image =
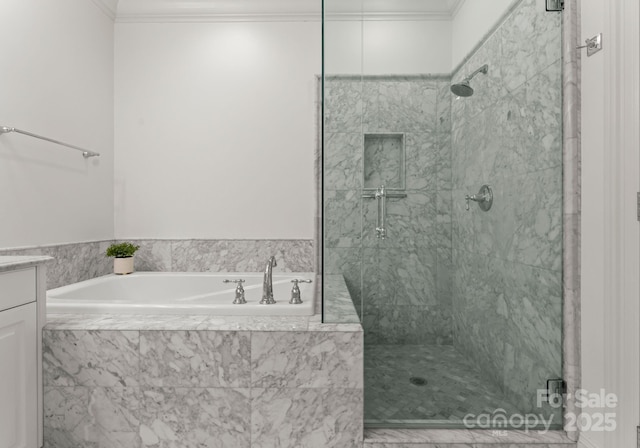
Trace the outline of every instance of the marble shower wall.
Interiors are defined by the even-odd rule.
[[[324,164],[325,274],[343,274],[363,324],[368,344],[448,344],[452,343],[451,318],[451,232],[450,99],[447,93],[451,78],[434,76],[330,76],[325,79],[325,155]],[[375,200],[361,198],[364,179],[364,134],[404,134],[406,190],[407,198],[387,200],[387,240],[378,240],[375,235],[377,208]]]
[[[561,345],[562,341],[562,68],[561,14],[545,12],[545,0],[523,0],[454,75],[454,80],[460,79],[486,63],[489,67],[488,75],[477,75],[471,83],[475,91],[473,96],[452,101],[453,283],[453,307],[454,345],[471,359],[524,411],[535,411],[536,389],[546,387],[546,379],[562,377]],[[470,211],[465,211],[464,195],[476,193],[483,184],[492,185],[495,203],[490,211],[484,213],[472,202]]]
[[[316,260],[312,240],[146,240],[126,240],[140,245],[140,249],[136,254],[135,267],[137,271],[244,272],[261,272],[270,255],[275,255],[277,260],[276,272],[314,272]],[[45,255],[53,257],[54,261],[48,266],[47,289],[54,288],[113,273],[113,261],[104,255],[107,248],[114,240],[24,248],[0,249],[0,255]]]

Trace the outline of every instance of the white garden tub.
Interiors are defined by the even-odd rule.
[[[195,314],[218,315],[312,315],[314,311],[314,283],[299,283],[303,303],[298,305],[289,304],[294,279],[315,279],[314,273],[301,273],[273,274],[273,291],[276,304],[268,305],[260,305],[263,287],[263,273],[184,273],[162,272],[139,272],[126,275],[108,275],[58,288],[47,291],[47,313],[108,314]],[[235,284],[222,282],[226,279],[245,279],[244,284],[246,304],[234,305],[235,291]]]

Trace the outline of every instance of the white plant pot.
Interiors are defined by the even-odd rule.
[[[127,274],[134,272],[134,257],[118,258],[114,258],[114,274],[120,275]]]

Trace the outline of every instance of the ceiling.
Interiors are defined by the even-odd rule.
[[[157,21],[162,20],[177,21],[240,20],[281,20],[285,19],[296,20],[319,20],[321,12],[321,0],[92,0],[116,21]],[[449,20],[454,17],[464,0],[325,0],[325,13],[335,19],[344,18],[364,17],[368,19],[432,19]]]

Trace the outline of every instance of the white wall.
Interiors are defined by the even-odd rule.
[[[369,75],[392,74],[436,74],[449,73],[451,68],[451,22],[443,20],[421,21],[386,20],[364,21],[337,21],[329,19],[325,25],[325,69],[327,74],[365,74]]]
[[[452,57],[452,63],[450,70],[454,69],[469,53],[475,46],[493,27],[497,22],[516,0],[491,0],[489,1],[465,0],[452,21],[451,45]]]
[[[316,77],[321,71],[321,22],[241,22],[236,23],[121,23],[116,25],[115,56],[115,197],[116,237],[245,239],[314,238],[314,170]]]
[[[582,387],[591,391],[599,391],[605,384],[604,331],[605,301],[604,278],[603,280],[604,264],[604,187],[604,128],[602,124],[602,112],[604,108],[604,62],[603,53],[587,59],[583,53],[582,62],[582,186],[582,208],[581,287]],[[582,35],[591,35],[602,30],[604,13],[604,4],[597,0],[582,0]],[[590,432],[582,436],[599,448],[604,446],[604,432]]]
[[[640,242],[636,210],[636,192],[640,190],[640,160],[639,156],[640,138],[637,124],[640,119],[640,34],[638,1],[580,0],[582,23],[580,41],[603,32],[603,50],[589,58],[582,49],[582,262],[581,283],[582,305],[582,385],[592,393],[603,389],[618,396],[617,408],[586,409],[586,413],[615,413],[616,431],[584,431],[580,446],[586,448],[624,448],[637,446],[637,427],[640,416],[639,368],[640,364],[640,313],[639,298]]]
[[[0,18],[0,39],[3,43],[0,64],[0,125],[14,127],[92,149],[103,154],[99,159],[84,160],[80,153],[18,134],[0,135],[0,248],[113,238],[113,105],[113,22],[90,1],[60,0],[45,2],[34,0],[3,0]]]

